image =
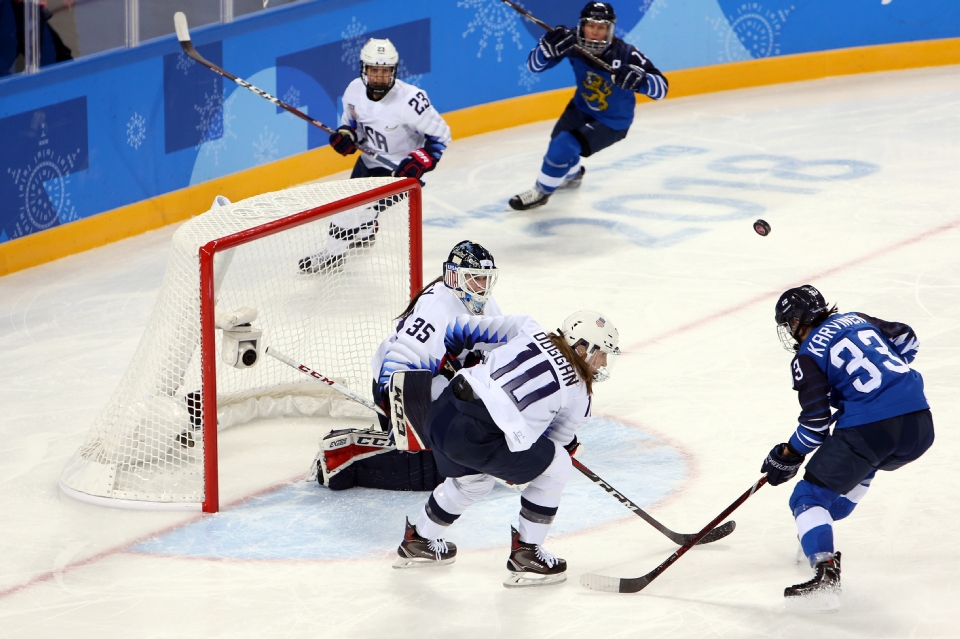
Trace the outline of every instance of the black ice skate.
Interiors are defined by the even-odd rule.
[[[507,563],[507,569],[511,572],[511,576],[504,581],[503,585],[508,588],[513,588],[550,585],[561,583],[566,580],[566,561],[556,557],[539,545],[520,542],[519,531],[511,526],[511,553]]]
[[[370,248],[375,244],[379,225],[376,219],[355,228],[343,229],[331,223],[329,230],[329,235],[334,241],[335,250],[325,250],[319,253],[300,259],[298,265],[301,274],[310,274],[334,272],[342,268],[346,260],[346,252],[350,250]],[[373,206],[379,212],[393,205],[392,200],[386,199]]]
[[[841,589],[840,577],[841,569],[840,565],[841,553],[837,552],[832,557],[828,557],[816,563],[814,567],[816,574],[812,579],[806,582],[786,588],[784,592],[785,606],[788,610],[805,611],[834,611],[839,610]]]
[[[579,188],[582,184],[582,180],[585,174],[585,167],[581,166],[578,173],[573,177],[565,180],[556,190],[566,190]]]
[[[394,563],[392,567],[399,569],[436,566],[449,564],[455,561],[457,551],[456,544],[448,543],[442,539],[426,539],[418,534],[415,526],[407,518],[404,538],[397,550],[399,557]]]
[[[527,191],[512,197],[509,201],[509,206],[515,210],[527,210],[544,205],[549,200],[550,194],[545,193],[535,184],[533,188]]]

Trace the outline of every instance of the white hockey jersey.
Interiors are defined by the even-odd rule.
[[[425,91],[398,79],[385,97],[378,101],[371,101],[366,94],[366,87],[358,77],[349,84],[343,96],[343,112],[340,124],[354,128],[357,132],[359,141],[369,148],[378,152],[398,164],[415,149],[423,148],[437,161],[451,139],[450,128],[432,105]],[[361,159],[368,168],[383,167],[381,163],[365,155]]]
[[[509,449],[515,452],[529,449],[544,432],[552,440],[562,445],[569,444],[591,415],[591,398],[573,366],[551,342],[545,329],[528,316],[510,315],[493,318],[462,316],[448,324],[444,347],[451,353],[473,349],[490,350],[482,364],[460,371],[478,398],[482,400],[495,423],[504,433]]]
[[[438,374],[441,362],[447,353],[444,341],[445,329],[452,319],[465,313],[466,309],[460,298],[441,281],[427,288],[420,297],[411,314],[398,322],[395,332],[383,341],[371,361],[371,367],[374,375],[382,387],[388,383],[392,373],[397,370],[430,370],[433,375],[432,399],[436,399],[449,382],[444,376]],[[497,317],[502,315],[496,300],[491,297],[484,306],[484,317]],[[461,353],[461,361],[468,351]]]

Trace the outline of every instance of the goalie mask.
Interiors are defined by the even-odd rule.
[[[463,241],[454,246],[444,266],[443,284],[455,292],[472,315],[482,315],[486,301],[490,298],[498,275],[493,256],[481,245],[468,241]]]
[[[786,350],[792,353],[799,350],[800,340],[798,336],[803,328],[819,325],[831,312],[822,294],[814,287],[810,285],[805,285],[800,287],[790,289],[784,292],[777,301],[775,309],[775,320],[777,324],[778,337]]]
[[[616,16],[612,5],[602,2],[589,2],[581,11],[576,34],[578,43],[585,50],[595,55],[601,55],[609,48],[613,41]],[[601,37],[600,33],[599,26],[605,26],[605,31]]]
[[[395,46],[387,39],[380,39],[370,38],[360,51],[361,78],[366,88],[367,97],[373,101],[379,101],[392,89],[396,81],[399,56]]]
[[[566,318],[559,332],[566,341],[584,360],[592,372],[594,382],[602,382],[609,379],[611,370],[620,352],[618,345],[619,339],[618,332],[612,322],[598,313],[591,311],[579,311]]]

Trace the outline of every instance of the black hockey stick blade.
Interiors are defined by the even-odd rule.
[[[684,545],[694,538],[697,534],[686,534],[674,532],[662,524],[596,474],[577,459],[572,458],[573,465],[590,480],[597,484],[621,503],[672,541],[679,545]],[[730,521],[710,531],[710,533],[695,543],[700,544],[708,544],[723,538],[732,533],[736,525],[735,521]]]
[[[192,42],[186,17],[183,12],[177,12],[173,15],[176,34],[182,49],[187,56],[218,74],[253,92],[281,108],[329,134],[335,134],[336,130],[311,117],[303,112],[244,80],[236,76],[207,60],[197,51]],[[397,164],[378,153],[361,146],[357,146],[360,151],[369,156],[393,170],[397,169]]]
[[[699,532],[687,543],[682,546],[653,570],[643,576],[635,578],[618,578],[587,573],[581,576],[580,584],[589,589],[603,592],[632,593],[638,592],[643,589],[703,538],[720,522],[727,517],[767,482],[767,476],[763,475],[753,485]]]

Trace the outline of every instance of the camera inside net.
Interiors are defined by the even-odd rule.
[[[224,362],[236,368],[241,369],[253,367],[260,360],[260,352],[262,331],[253,328],[251,324],[243,324],[235,327],[231,330],[223,330],[221,357]]]

